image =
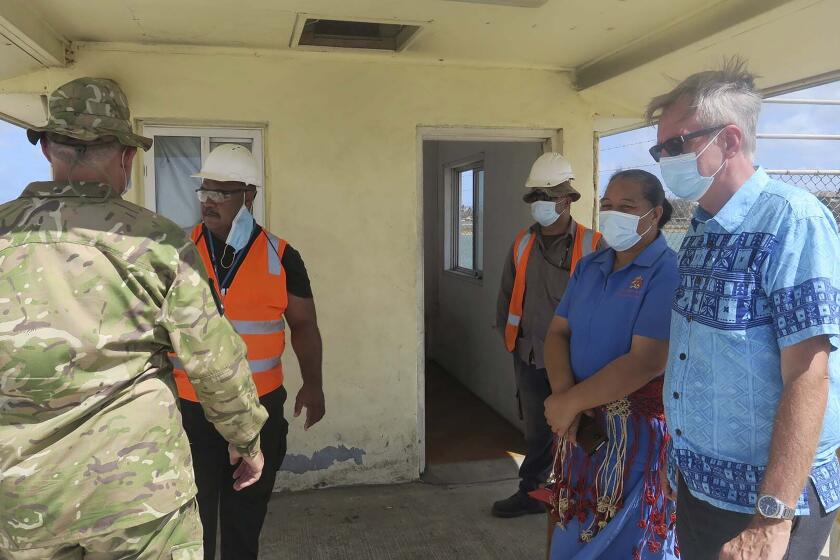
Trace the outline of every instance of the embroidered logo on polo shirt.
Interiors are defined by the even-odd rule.
[[[644,279],[642,275],[638,275],[630,280],[625,286],[619,290],[617,295],[623,298],[627,298],[640,301],[643,295],[642,291],[644,284]]]

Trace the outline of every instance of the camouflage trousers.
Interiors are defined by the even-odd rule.
[[[203,560],[202,529],[195,499],[192,500],[179,509],[161,518],[145,524],[86,539],[79,543],[42,548],[12,551],[0,549],[0,560],[175,560]]]

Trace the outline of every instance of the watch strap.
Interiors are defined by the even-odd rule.
[[[796,511],[795,508],[789,508],[786,504],[782,504],[781,519],[786,520],[790,520],[794,519]]]

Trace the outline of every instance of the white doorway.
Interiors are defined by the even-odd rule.
[[[509,462],[524,449],[511,359],[496,328],[497,298],[502,271],[516,233],[531,223],[529,208],[522,200],[524,184],[533,161],[543,152],[559,148],[561,137],[557,131],[442,130],[421,131],[424,314],[423,323],[425,358],[419,377],[422,445],[424,453],[422,466],[509,458]]]

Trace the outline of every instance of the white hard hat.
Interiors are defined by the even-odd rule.
[[[247,148],[236,144],[222,144],[214,149],[208,156],[199,172],[191,177],[207,179],[225,182],[231,181],[242,182],[248,185],[263,186],[262,178],[259,174],[256,160]]]
[[[528,178],[525,184],[525,188],[547,188],[555,186],[575,178],[570,162],[561,154],[554,152],[548,152],[541,155],[533,164]]]

